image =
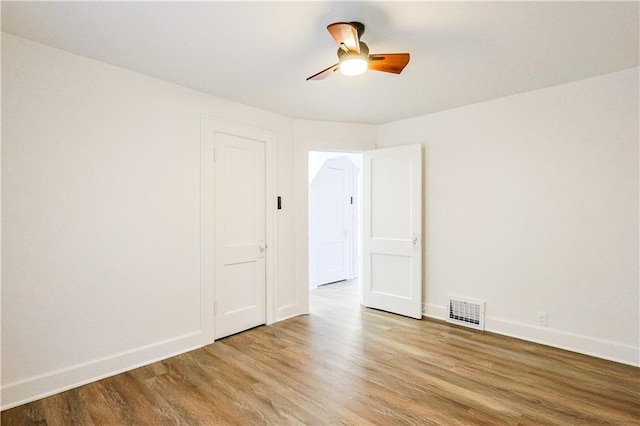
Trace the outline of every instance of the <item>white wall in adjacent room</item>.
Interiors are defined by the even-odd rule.
[[[425,216],[426,231],[425,262],[425,308],[429,315],[444,318],[449,294],[487,301],[487,329],[628,363],[639,365],[639,280],[638,225],[639,207],[638,116],[638,67],[598,77],[379,126],[379,147],[418,143],[425,147]],[[547,312],[548,326],[537,325],[537,312]]]

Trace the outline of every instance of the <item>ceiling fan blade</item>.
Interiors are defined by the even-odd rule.
[[[309,77],[305,80],[321,80],[326,78],[339,68],[339,64],[337,63],[333,65]]]
[[[400,74],[409,61],[410,57],[409,53],[394,53],[392,54],[373,54],[369,55],[369,61],[368,68],[371,70]]]
[[[350,51],[354,51],[360,54],[360,45],[358,35],[357,27],[351,23],[343,22],[328,24],[327,29],[339,46],[343,46]]]

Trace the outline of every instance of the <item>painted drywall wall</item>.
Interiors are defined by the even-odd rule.
[[[0,225],[0,322],[2,317],[2,250],[2,228]],[[2,335],[2,328],[0,323],[0,407],[2,407],[2,399],[1,384],[3,383],[2,378],[2,353],[1,349]],[[2,162],[0,161],[0,194],[2,187]],[[2,197],[0,197],[0,224],[2,219]],[[0,82],[2,75],[2,56],[0,53]],[[0,142],[0,159],[2,158],[2,147]],[[0,45],[2,41],[2,34],[0,31]],[[0,118],[1,116],[1,107],[2,103],[0,100]],[[1,136],[0,141],[1,143]]]
[[[379,129],[379,146],[383,147],[421,142],[425,148],[425,230],[425,308],[428,315],[444,319],[449,294],[487,301],[487,329],[639,366],[639,297],[638,208],[639,204],[638,121],[638,67],[611,74],[430,115],[383,125]],[[537,325],[537,312],[547,312],[548,326]]]
[[[289,201],[293,199],[293,120],[207,95],[3,33],[2,44],[2,201],[3,264],[2,277],[2,391],[4,408],[201,345],[200,214],[200,181],[201,117],[205,115],[277,132],[277,188],[285,203],[277,218],[277,294],[293,292],[293,223]],[[302,313],[305,308],[289,304],[287,314]]]

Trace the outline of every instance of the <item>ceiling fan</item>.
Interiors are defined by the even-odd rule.
[[[338,69],[345,75],[352,76],[363,74],[368,69],[385,72],[400,74],[409,61],[410,57],[409,53],[373,54],[369,54],[369,47],[359,39],[364,34],[365,26],[359,22],[337,22],[327,26],[327,29],[333,38],[338,44],[339,48],[337,53],[339,62],[307,78],[306,80],[321,80],[326,78]]]

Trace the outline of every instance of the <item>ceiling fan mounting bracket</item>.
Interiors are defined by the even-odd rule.
[[[351,24],[356,28],[358,36],[358,38],[361,38],[365,31],[365,25],[360,22],[354,21],[350,22],[350,24]]]

